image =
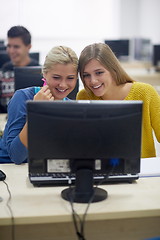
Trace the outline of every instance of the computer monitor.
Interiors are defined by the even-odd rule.
[[[79,90],[79,79],[78,79],[75,87],[73,91],[70,93],[69,94],[67,97],[72,100],[75,100],[76,98],[76,96]]]
[[[93,202],[101,201],[107,197],[107,193],[102,188],[93,188],[93,173],[104,173],[108,174],[113,173],[140,173],[141,139],[142,101],[51,101],[27,101],[28,128],[28,140],[29,162],[29,172],[41,173],[52,172],[52,162],[59,159],[64,160],[65,164],[70,164],[71,172],[76,174],[75,187],[63,190],[61,195],[64,199],[76,202],[88,202],[94,192]]]
[[[133,59],[141,61],[147,61],[151,62],[152,58],[152,44],[150,39],[144,38],[135,38],[133,39],[132,40],[133,57]]]
[[[15,87],[15,91],[19,89],[25,88],[33,86],[41,86],[43,85],[42,76],[41,70],[42,72],[42,67],[40,66],[33,66],[29,67],[25,66],[27,67],[15,67],[14,70],[14,77]]]
[[[0,68],[2,68],[3,64],[4,64],[9,61],[10,61],[10,59],[8,53],[6,51],[2,51],[1,49],[0,54]],[[36,62],[39,62],[39,52],[33,52],[29,53],[30,57],[38,61]]]
[[[112,50],[116,56],[119,60],[128,59],[128,58],[130,54],[130,40],[128,39],[118,39],[116,40],[105,40],[105,42]]]
[[[156,71],[160,71],[160,45],[153,45],[153,66],[154,66]]]
[[[0,40],[0,51],[5,51],[6,50],[5,41],[4,40]]]
[[[0,44],[0,51],[5,51],[6,50],[6,46],[4,44]]]
[[[39,63],[40,53],[38,52],[31,52],[30,51],[29,56],[35,60]]]
[[[43,85],[42,76],[42,67],[40,66],[33,66],[31,67],[18,67],[14,68],[15,86],[15,90],[16,90],[28,87],[35,86],[41,86]],[[75,99],[79,89],[79,82],[78,80],[74,89],[67,97],[74,100]]]
[[[1,50],[0,53],[0,69],[3,65],[3,64],[9,61],[10,61],[10,59],[6,51],[5,50]]]

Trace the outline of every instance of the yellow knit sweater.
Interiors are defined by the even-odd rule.
[[[160,141],[160,95],[158,95],[157,91],[150,85],[145,83],[135,82],[134,82],[129,93],[124,100],[142,100],[143,102],[143,109],[142,130],[142,140],[141,153],[141,157],[144,158],[155,157],[156,153],[155,154],[155,149],[153,135],[153,130],[158,141],[159,143]],[[77,100],[102,100],[101,98],[96,96],[92,93],[87,92],[84,88],[77,95]]]

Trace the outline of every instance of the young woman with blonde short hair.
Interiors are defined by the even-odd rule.
[[[67,96],[75,87],[77,81],[77,77],[78,59],[76,54],[71,48],[63,46],[58,46],[51,49],[47,55],[45,59],[44,64],[42,68],[44,85],[42,88],[38,87],[31,87],[23,89],[17,90],[12,98],[9,103],[8,108],[8,120],[4,132],[3,136],[0,140],[0,163],[11,162],[18,164],[20,164],[27,161],[28,155],[27,144],[27,140],[26,103],[27,100],[46,100],[50,101],[57,100],[69,100]]]

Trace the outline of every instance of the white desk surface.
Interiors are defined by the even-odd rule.
[[[160,177],[141,177],[133,184],[125,183],[104,185],[100,187],[108,191],[108,199],[101,202],[91,204],[87,214],[85,226],[86,240],[99,240],[106,239],[113,240],[117,239],[122,240],[142,240],[153,237],[160,236]],[[71,208],[69,203],[61,198],[60,193],[66,187],[35,187],[28,181],[28,164],[19,165],[11,164],[0,164],[0,169],[6,173],[7,177],[5,181],[8,183],[12,198],[10,204],[14,218],[14,235],[16,240],[62,240],[77,240],[71,214]],[[12,225],[11,216],[6,204],[9,196],[5,185],[1,180],[0,185],[0,196],[3,200],[0,204],[0,240],[13,240],[12,229]],[[159,169],[159,159],[143,159],[141,167],[143,174],[148,172],[150,166]],[[81,218],[86,208],[86,204],[76,204],[73,206]],[[157,167],[153,163],[158,162]],[[144,169],[143,165],[147,166]]]
[[[28,181],[28,165],[26,164],[19,165],[9,164],[1,164],[0,169],[4,171],[7,175],[6,182],[8,183],[12,196],[11,208],[12,207],[16,223],[19,224],[50,222],[72,221],[70,204],[61,198],[60,194],[64,187],[35,187]],[[89,209],[89,213],[87,219],[93,220],[94,218],[102,220],[103,219],[117,219],[141,217],[154,216],[160,216],[160,177],[150,177],[148,178],[140,178],[136,183],[128,184],[122,184],[106,185],[100,186],[104,189],[107,190],[109,195],[108,199],[98,203],[92,203]],[[1,187],[0,196],[4,199],[0,204],[0,225],[10,224],[10,216],[6,206],[6,202],[8,198],[8,194],[4,183],[0,181],[0,189]],[[86,204],[75,204],[77,210],[79,214],[83,214]],[[147,168],[146,169],[152,165],[152,158],[150,161],[145,159]],[[159,164],[158,159],[156,159],[157,163]],[[160,169],[158,164],[159,171],[160,174]]]
[[[160,157],[155,157],[157,158],[145,158],[141,159],[141,168],[139,176],[141,177],[145,177],[156,176],[160,177]]]

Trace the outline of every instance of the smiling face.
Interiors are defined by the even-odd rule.
[[[20,37],[16,37],[14,38],[8,38],[7,51],[12,62],[15,66],[19,66],[23,65],[23,61],[24,63],[27,57],[28,58],[29,51],[31,47],[30,43],[29,45],[25,45]]]
[[[95,59],[91,59],[86,65],[84,69],[83,76],[83,80],[85,84],[85,86],[89,88],[97,97],[102,97],[104,100],[106,95],[110,94],[111,91],[113,86],[117,85],[116,84],[111,75],[109,71],[100,64],[100,62]]]
[[[57,64],[53,65],[53,67],[45,73],[44,72],[44,77],[46,80],[47,84],[49,87],[51,92],[54,97],[55,100],[60,100],[66,97],[75,87],[77,80],[77,72],[73,64],[69,63],[70,64]]]

